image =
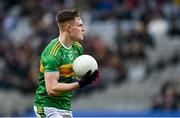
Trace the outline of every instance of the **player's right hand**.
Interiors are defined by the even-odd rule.
[[[79,84],[80,88],[82,88],[86,86],[87,85],[92,84],[93,80],[94,82],[98,76],[99,73],[98,70],[95,70],[92,74],[90,69],[82,78],[81,76],[81,81],[80,79]]]

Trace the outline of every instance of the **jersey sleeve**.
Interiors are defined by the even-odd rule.
[[[56,56],[55,56],[48,54],[46,55],[42,55],[41,58],[42,63],[44,67],[44,72],[48,72],[59,71],[59,67],[60,63]]]

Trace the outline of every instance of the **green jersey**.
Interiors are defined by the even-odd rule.
[[[72,92],[67,92],[62,94],[58,96],[48,96],[45,85],[44,74],[46,72],[60,71],[59,72],[60,74],[58,82],[65,83],[71,83],[73,82],[74,74],[72,68],[72,64],[75,59],[76,58],[81,55],[83,54],[83,49],[80,43],[76,42],[75,41],[71,48],[67,48],[63,46],[60,42],[58,38],[53,40],[49,43],[49,44],[44,50],[41,55],[40,64],[39,84],[39,86],[36,92],[35,99],[35,106],[42,107],[54,107],[58,109],[67,110],[71,111]]]

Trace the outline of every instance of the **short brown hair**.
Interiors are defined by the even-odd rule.
[[[74,20],[76,16],[77,18],[79,16],[79,12],[78,9],[74,9],[72,10],[67,10],[59,11],[56,17],[56,20],[58,24],[60,24],[67,21]]]

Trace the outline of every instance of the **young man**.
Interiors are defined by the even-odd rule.
[[[69,117],[67,118],[72,117],[71,107],[72,95],[72,91],[73,91],[79,88],[83,88],[83,87],[92,83],[97,78],[98,74],[98,70],[97,70],[92,73],[89,70],[78,82],[74,82],[74,74],[72,70],[72,64],[75,59],[79,56],[83,54],[83,49],[80,43],[77,43],[83,40],[83,35],[85,31],[85,28],[81,19],[78,11],[76,10],[65,10],[60,12],[59,12],[56,19],[59,28],[60,36],[57,38],[51,41],[47,47],[44,50],[41,55],[40,65],[39,86],[39,87],[36,92],[34,107],[34,110],[38,118],[39,117],[56,117],[60,118]]]

